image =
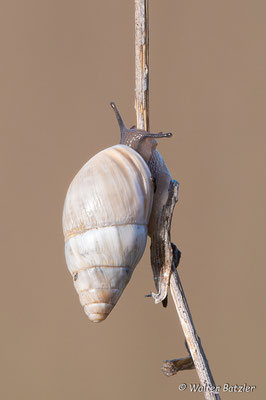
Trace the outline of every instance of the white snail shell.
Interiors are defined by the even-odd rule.
[[[87,315],[91,321],[100,322],[106,318],[115,305],[128,282],[145,249],[147,237],[147,229],[153,201],[153,188],[150,171],[144,159],[133,149],[124,145],[116,145],[98,153],[85,164],[77,174],[69,187],[65,201],[63,215],[63,228],[65,239],[65,255],[68,268],[73,277],[74,285]]]

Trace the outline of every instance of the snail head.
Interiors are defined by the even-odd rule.
[[[125,125],[123,120],[114,102],[111,102],[110,104],[114,111],[120,128],[121,133],[121,137],[120,144],[126,145],[130,147],[139,153],[147,163],[148,163],[157,145],[157,141],[154,139],[158,138],[171,137],[173,133],[161,133],[163,132],[155,133],[150,133],[144,130],[138,129],[134,127],[128,129]]]

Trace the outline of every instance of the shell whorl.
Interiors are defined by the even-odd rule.
[[[113,308],[129,280],[145,249],[147,234],[147,226],[152,208],[153,192],[149,168],[140,155],[132,149],[123,145],[116,145],[100,152],[86,163],[81,169],[71,183],[65,201],[63,215],[63,227],[65,239],[65,253],[68,268],[73,277],[74,284],[86,313],[91,321],[98,322],[104,320]]]

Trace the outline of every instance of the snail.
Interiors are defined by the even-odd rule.
[[[105,149],[94,156],[84,165],[74,178],[70,185],[65,199],[63,213],[63,229],[65,241],[65,255],[68,268],[73,278],[73,282],[81,303],[88,318],[94,322],[101,322],[107,317],[115,305],[129,281],[134,270],[144,253],[148,233],[150,236],[156,227],[156,222],[166,199],[166,195],[171,177],[169,172],[162,158],[156,149],[157,143],[156,138],[171,137],[172,133],[149,133],[143,130],[126,127],[115,104],[111,103],[121,131],[121,137],[120,144]]]

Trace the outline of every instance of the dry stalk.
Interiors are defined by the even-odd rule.
[[[171,180],[168,195],[168,199],[157,227],[157,233],[151,236],[151,259],[153,272],[158,271],[158,265],[167,266],[170,289],[186,340],[190,356],[182,359],[169,360],[164,361],[162,369],[165,374],[170,376],[181,370],[195,368],[198,374],[200,382],[205,388],[204,395],[206,400],[220,399],[219,393],[215,393],[215,384],[199,337],[196,332],[182,285],[176,268],[179,262],[180,254],[175,245],[171,243],[171,238],[170,234],[173,211],[178,198],[178,182]],[[148,0],[135,0],[135,105],[137,120],[137,128],[149,131],[149,38],[148,15]],[[158,286],[162,285],[166,282],[159,282]],[[160,250],[163,241],[164,243],[163,249]],[[158,263],[158,257],[160,258],[160,262]]]

